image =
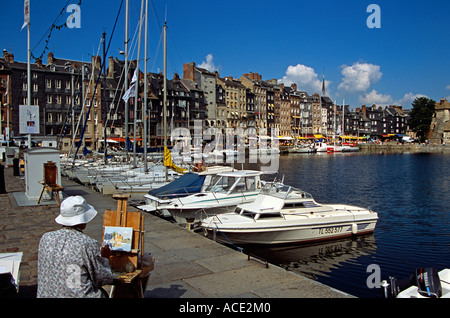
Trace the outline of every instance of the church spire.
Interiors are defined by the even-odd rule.
[[[323,72],[322,90],[322,96],[326,96],[326,90],[325,77]]]

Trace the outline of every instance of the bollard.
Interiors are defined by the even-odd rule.
[[[1,163],[0,166],[0,194],[6,194],[5,180],[4,175],[4,167]]]
[[[13,161],[13,175],[16,176],[20,176],[20,175],[19,159],[18,158],[14,158]]]

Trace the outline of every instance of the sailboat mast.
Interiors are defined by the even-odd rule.
[[[135,81],[136,89],[135,97],[134,112],[134,116],[133,141],[133,166],[135,167],[137,166],[136,149],[137,137],[136,133],[137,129],[137,112],[138,108],[139,90],[139,70],[140,56],[141,40],[142,22],[144,6],[144,0],[141,0],[141,6],[139,22],[139,26],[138,45],[137,51],[136,74],[136,83]]]
[[[125,37],[124,41],[125,49],[125,60],[124,64],[125,70],[125,79],[124,86],[125,84],[124,92],[128,91],[128,78],[129,72],[128,57],[128,46],[129,38],[128,40],[129,10],[129,0],[126,0],[125,21]],[[127,142],[129,135],[129,106],[128,99],[126,99],[125,104],[125,141],[126,155],[127,163],[129,160],[129,155]]]
[[[343,103],[342,116],[342,142],[344,141],[345,131],[344,126],[345,128],[345,99],[343,99]]]
[[[142,108],[143,133],[143,148],[144,170],[146,174],[148,172],[147,153],[147,121],[146,117],[147,111],[147,61],[148,31],[148,0],[146,0],[145,11],[145,20],[144,51],[144,102]]]
[[[30,36],[31,13],[30,2],[28,2],[29,21],[28,20],[27,27],[27,103],[28,105],[32,105],[31,98],[31,55],[30,40],[31,34]],[[31,134],[28,134],[28,147],[30,150],[32,146],[31,143]]]
[[[167,146],[167,117],[166,113],[167,99],[167,62],[166,58],[167,54],[167,42],[166,38],[167,28],[167,22],[165,22],[163,29],[163,37],[164,41],[163,42],[163,70],[164,74],[163,78],[163,88],[164,92],[163,103],[163,131],[164,149],[164,153],[165,153]],[[166,165],[165,170],[165,176],[166,182],[168,179],[168,168]]]

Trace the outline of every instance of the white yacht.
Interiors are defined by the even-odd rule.
[[[365,234],[373,232],[378,219],[377,213],[361,207],[339,204],[322,205],[316,202],[310,194],[290,186],[275,183],[266,185],[254,202],[237,206],[234,212],[212,216],[202,221],[201,225],[207,235],[219,241],[228,242],[235,244],[281,244],[317,241],[332,239],[355,235]]]
[[[263,172],[248,170],[238,170],[240,171],[225,172],[216,174],[204,191],[183,197],[178,197],[170,199],[162,199],[148,195],[145,196],[146,200],[153,201],[146,205],[137,207],[146,211],[154,211],[165,216],[168,213],[180,224],[200,222],[202,219],[214,214],[232,212],[238,204],[252,202],[257,197],[262,188],[262,182],[260,177]]]

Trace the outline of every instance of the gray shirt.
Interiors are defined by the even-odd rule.
[[[60,230],[46,233],[42,237],[39,244],[38,263],[38,283],[37,298],[97,298],[102,297],[101,287],[112,283],[113,277],[108,260],[100,255],[100,249],[97,242],[77,229],[64,227]]]

